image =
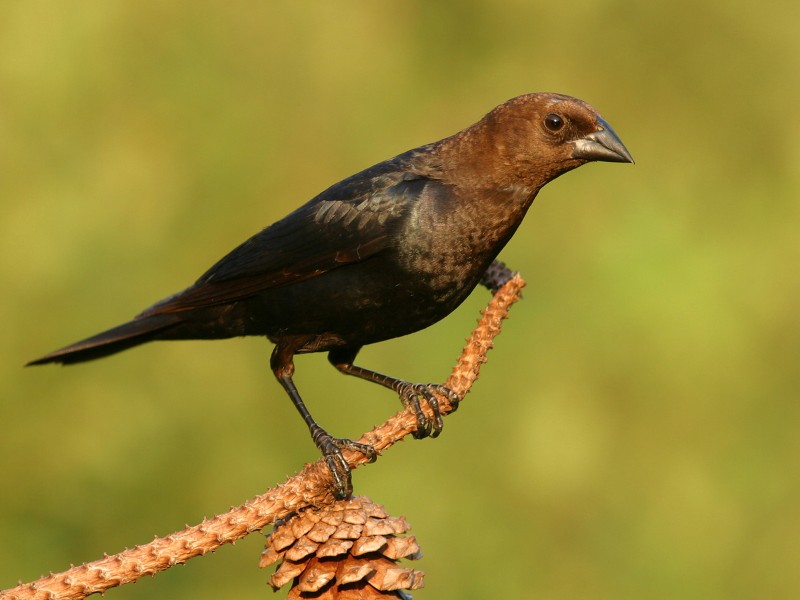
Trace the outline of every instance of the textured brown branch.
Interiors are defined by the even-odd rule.
[[[223,544],[234,542],[304,507],[332,502],[330,473],[321,460],[306,466],[301,472],[263,494],[227,512],[170,535],[101,559],[0,592],[0,600],[46,600],[77,599],[137,580],[216,549]],[[462,399],[469,391],[477,377],[510,306],[519,299],[525,281],[515,275],[496,292],[471,335],[446,384]],[[378,452],[382,452],[415,430],[416,420],[411,410],[404,410],[360,438],[359,442],[373,445]],[[345,457],[353,469],[365,463],[365,457],[358,453],[346,452]],[[441,398],[441,414],[448,414],[456,408],[445,398]]]

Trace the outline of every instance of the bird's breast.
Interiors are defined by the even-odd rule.
[[[413,275],[427,286],[437,299],[444,301],[450,298],[463,298],[477,283],[488,266],[505,245],[519,225],[533,198],[528,190],[510,189],[466,197],[454,194],[444,197],[437,197],[426,203],[421,203],[409,216],[395,243],[397,264],[402,271]]]

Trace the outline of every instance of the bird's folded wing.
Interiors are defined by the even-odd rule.
[[[431,181],[401,170],[378,170],[373,167],[330,188],[286,217],[252,237],[227,255],[204,274],[193,286],[150,307],[141,315],[162,314],[237,301],[270,288],[287,285],[311,278],[344,265],[364,260],[388,247],[394,233]]]

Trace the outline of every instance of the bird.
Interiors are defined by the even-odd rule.
[[[78,363],[104,357],[150,341],[230,338],[241,336],[264,336],[275,345],[270,358],[270,368],[299,412],[331,473],[335,497],[344,498],[352,494],[351,472],[341,450],[357,450],[373,461],[377,454],[371,446],[332,436],[313,419],[293,381],[296,354],[327,352],[329,362],[342,373],[379,384],[396,392],[404,405],[412,407],[418,423],[415,437],[436,436],[443,429],[437,394],[458,402],[458,395],[443,385],[413,383],[354,365],[359,350],[366,345],[417,332],[447,317],[480,283],[495,291],[512,272],[496,259],[519,225],[543,185],[590,161],[633,163],[633,158],[609,124],[588,103],[561,93],[528,93],[501,103],[476,123],[451,136],[402,153],[336,183],[229,252],[186,289],[157,302],[127,322],[31,361],[27,365]],[[422,402],[429,406],[433,419],[423,413]]]

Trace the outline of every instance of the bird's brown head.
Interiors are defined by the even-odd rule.
[[[452,138],[452,151],[461,155],[460,163],[474,173],[480,172],[495,185],[523,185],[535,191],[556,177],[587,162],[598,161],[633,163],[633,158],[610,126],[590,105],[576,98],[554,93],[533,93],[514,98],[495,108],[480,121]]]

